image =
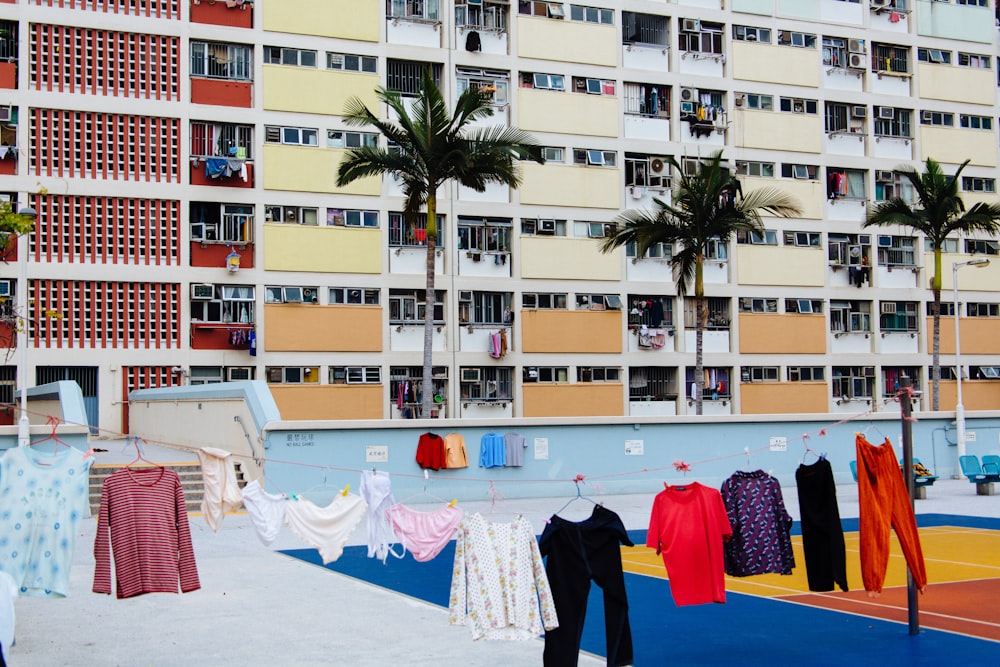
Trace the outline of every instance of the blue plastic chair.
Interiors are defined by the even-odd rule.
[[[960,457],[960,465],[963,475],[966,476],[970,483],[979,484],[1000,481],[1000,472],[993,474],[988,473],[984,471],[977,456],[973,455],[964,455]]]
[[[985,474],[995,474],[1000,475],[1000,455],[984,455],[982,458],[982,467]]]
[[[914,479],[915,485],[919,487],[924,486],[931,486],[940,478],[937,475],[921,476],[914,474]],[[921,463],[919,459],[913,458],[913,464],[916,465]]]
[[[854,481],[856,482],[858,481],[857,468],[857,461],[852,459],[849,463],[850,468]]]

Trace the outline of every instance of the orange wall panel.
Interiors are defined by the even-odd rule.
[[[963,400],[963,407],[967,410],[1000,410],[1000,381],[994,380],[963,380],[962,386]],[[940,384],[940,410],[953,411],[957,403],[957,382],[952,380],[942,380]],[[930,382],[928,382],[928,391],[927,400],[929,406],[930,396]]]
[[[264,351],[346,352],[381,352],[383,348],[383,312],[381,307],[374,306],[344,305],[270,304],[264,306]]]
[[[268,386],[276,402],[283,420],[333,420],[384,419],[383,385],[289,385],[273,384]]]
[[[0,175],[16,175],[17,171],[17,160],[12,158],[6,158],[4,159],[0,159]]]
[[[8,62],[0,63],[0,88],[7,89],[17,89],[17,74],[16,63]]]
[[[246,269],[253,268],[254,248],[253,244],[237,245],[232,246],[215,243],[203,243],[194,240],[190,245],[190,266],[226,268],[227,262],[226,258],[234,249],[240,256],[240,267]]]
[[[243,188],[254,188],[254,164],[250,162],[246,163],[247,171],[247,180],[243,181],[240,177],[235,175],[228,178],[220,178],[214,179],[207,176],[204,161],[200,161],[197,165],[191,164],[190,181],[191,185],[204,185]]]
[[[619,383],[578,383],[574,384],[527,384],[523,386],[523,417],[568,417],[591,416],[624,416],[624,386]]]
[[[249,343],[234,346],[230,340],[230,329],[243,329],[249,332],[254,327],[243,324],[203,324],[193,323],[191,327],[191,349],[229,350],[249,350]],[[230,361],[231,366],[240,364]]]
[[[739,313],[739,352],[745,354],[761,353],[800,354],[821,354],[826,352],[827,333],[825,316],[821,314],[797,314],[791,315],[756,313]]]
[[[213,105],[248,108],[252,107],[252,86],[251,82],[198,78],[191,77],[191,102],[198,104]]]
[[[1000,354],[1000,319],[994,318],[969,318],[960,316],[961,352],[963,356],[967,354]],[[942,316],[940,322],[940,353],[954,355],[955,351],[955,339],[954,320],[953,316]],[[926,318],[927,342],[927,353],[932,355],[933,341],[933,318]]]
[[[242,28],[253,28],[253,5],[229,8],[223,0],[200,0],[200,2],[194,2],[191,6],[190,22],[194,22]]]
[[[825,413],[829,411],[828,385],[824,382],[760,382],[758,383],[740,383],[740,392],[741,414],[778,414]]]
[[[571,352],[588,353],[621,353],[624,327],[622,312],[617,310],[599,311],[548,310],[523,310],[520,315],[521,321],[522,351],[526,353],[548,352],[553,353]]]

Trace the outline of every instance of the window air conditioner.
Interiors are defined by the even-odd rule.
[[[871,235],[866,234],[858,235],[858,244],[864,246],[871,246]]]
[[[890,170],[876,170],[875,177],[877,182],[891,182],[893,179],[893,172]]]
[[[862,105],[852,106],[851,111],[851,116],[854,118],[865,118],[867,114],[867,107]]]
[[[11,280],[0,280],[0,297],[6,297],[10,296],[11,292]]]
[[[897,306],[896,302],[881,302],[881,314],[896,314]]]
[[[850,39],[848,42],[848,51],[852,54],[859,54],[863,55],[866,54],[866,49],[864,40],[858,39]]]
[[[687,32],[700,32],[701,29],[700,20],[696,19],[682,19],[682,25],[681,30]]]
[[[893,107],[882,106],[878,108],[878,117],[881,119],[893,119],[895,115],[895,111]]]
[[[697,99],[698,93],[698,89],[687,87],[680,87],[680,97],[681,101],[688,101],[693,102]]]
[[[472,290],[464,290],[459,292],[459,302],[472,302]]]
[[[555,233],[556,228],[556,224],[554,219],[543,219],[539,220],[538,231],[539,234],[546,234],[550,235]]]
[[[866,57],[864,53],[850,53],[848,59],[848,67],[855,69],[864,69],[866,65]]]
[[[471,383],[481,382],[481,368],[461,368],[461,382]]]
[[[191,298],[194,300],[211,300],[214,295],[214,285],[210,284],[191,284]]]
[[[0,122],[10,122],[12,115],[12,107],[9,105],[0,106]]]
[[[890,248],[892,245],[892,237],[887,235],[880,235],[878,238],[878,246],[884,248]]]
[[[933,112],[929,110],[922,110],[921,113],[921,121],[924,122],[928,122],[928,123],[933,121]]]
[[[232,367],[227,369],[227,381],[236,381],[251,380],[251,369],[248,367]]]

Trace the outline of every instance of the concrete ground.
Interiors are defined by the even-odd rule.
[[[306,547],[286,528],[271,547],[261,545],[246,513],[228,515],[219,533],[213,533],[199,515],[190,519],[202,590],[183,595],[155,594],[124,600],[92,593],[94,518],[83,521],[79,529],[69,595],[65,600],[17,599],[16,644],[10,650],[10,664],[19,667],[150,665],[155,666],[279,665],[283,667],[321,665],[392,665],[449,667],[541,665],[543,642],[539,639],[522,642],[473,642],[466,627],[448,625],[446,610],[274,552]],[[928,499],[917,501],[917,513],[1000,517],[1000,496],[976,496],[975,487],[964,480],[941,480],[928,490]],[[485,502],[461,504],[466,512],[480,511],[502,521],[523,513],[540,534],[545,518],[564,507],[568,497],[506,500],[491,506]],[[653,494],[596,497],[621,516],[628,529],[645,529]],[[837,487],[842,517],[858,517],[856,484]],[[578,520],[588,516],[591,504],[577,500],[559,513],[567,519]],[[795,488],[785,488],[785,501],[790,514],[799,518]],[[579,665],[604,665],[605,660],[583,654]],[[354,534],[350,544],[364,544],[364,524]],[[119,456],[131,461],[132,454],[108,452]]]

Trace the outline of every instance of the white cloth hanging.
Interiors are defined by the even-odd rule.
[[[231,452],[217,448],[203,447],[197,451],[200,462],[204,487],[201,510],[207,524],[215,533],[220,530],[226,512],[235,511],[241,507],[243,499],[238,485]]]

